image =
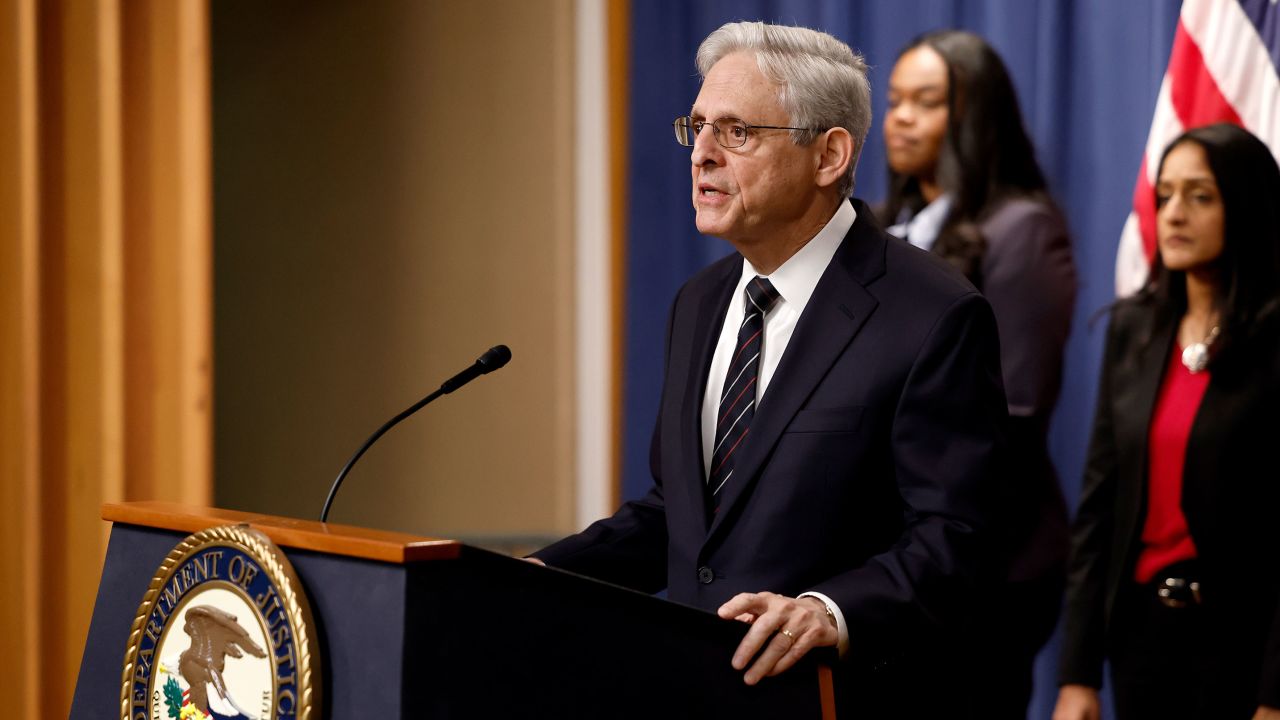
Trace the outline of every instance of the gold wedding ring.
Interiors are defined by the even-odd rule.
[[[787,637],[792,644],[795,640],[795,634],[790,631],[786,629],[780,629],[779,633]]]

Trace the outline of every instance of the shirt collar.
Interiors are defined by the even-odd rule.
[[[784,301],[799,313],[805,308],[819,280],[845,237],[856,220],[856,213],[850,201],[846,197],[826,225],[809,241],[770,275],[766,276]],[[743,261],[743,274],[739,290],[750,278],[759,274],[749,261]]]
[[[913,245],[927,251],[932,248],[942,227],[945,223],[952,205],[952,200],[949,194],[943,193],[913,216],[905,220],[900,219],[898,223],[887,229],[889,233],[906,240]]]

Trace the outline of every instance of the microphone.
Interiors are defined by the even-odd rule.
[[[319,518],[321,523],[326,522],[332,503],[341,484],[353,466],[368,449],[376,441],[391,428],[440,396],[454,392],[481,375],[490,373],[505,366],[513,356],[506,345],[497,345],[488,350],[470,366],[444,382],[438,389],[394,417],[383,425],[366,440],[347,462],[338,475],[330,489]]]
[[[470,382],[480,375],[487,374],[503,367],[509,362],[512,356],[508,347],[504,345],[498,345],[487,351],[469,367],[443,383],[440,388],[440,392],[447,394],[451,393]]]

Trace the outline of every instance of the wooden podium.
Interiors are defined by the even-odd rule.
[[[310,601],[319,638],[322,672],[322,717],[340,720],[351,718],[611,718],[634,717],[834,718],[835,708],[828,654],[816,653],[788,672],[748,688],[729,661],[747,627],[701,610],[446,540],[240,512],[146,502],[103,505],[103,518],[113,523],[106,559],[73,701],[71,717],[119,717],[124,656],[131,624],[150,581],[167,554],[187,535],[219,525],[246,524],[266,534],[288,556]]]

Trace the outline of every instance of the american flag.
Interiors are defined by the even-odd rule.
[[[1117,295],[1124,296],[1136,291],[1145,281],[1156,246],[1153,183],[1163,147],[1186,129],[1217,122],[1230,122],[1243,126],[1263,140],[1280,160],[1280,29],[1280,11],[1275,0],[1184,0],[1167,69],[1163,79],[1133,197],[1133,209],[1124,227],[1117,256],[1115,279]]]

